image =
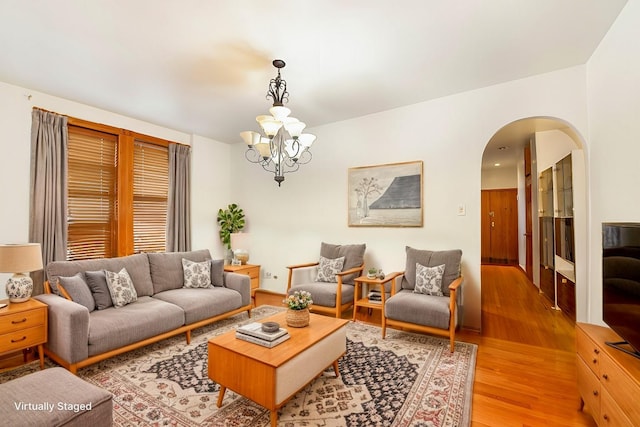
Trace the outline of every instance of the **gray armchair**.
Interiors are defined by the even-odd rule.
[[[382,325],[382,337],[385,338],[387,326],[409,329],[449,337],[450,341],[450,352],[454,351],[455,331],[458,325],[458,307],[463,279],[461,272],[461,250],[436,251],[421,250],[406,247],[406,270],[401,274],[400,287],[395,280],[391,290],[391,296],[386,300],[383,312]]]
[[[310,291],[313,301],[310,311],[333,315],[339,318],[343,312],[353,306],[354,294],[354,279],[362,274],[364,266],[364,255],[366,248],[366,244],[340,245],[329,244],[323,242],[320,251],[320,261],[302,264],[287,266],[289,272],[288,277],[287,294],[291,294],[297,290]]]

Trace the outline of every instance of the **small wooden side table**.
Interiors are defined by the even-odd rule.
[[[365,307],[369,309],[374,309],[383,310],[386,299],[385,284],[394,281],[396,277],[400,276],[402,273],[397,272],[395,273],[390,273],[382,279],[374,278],[369,278],[365,275],[359,277],[354,280],[355,285],[354,296],[353,321],[356,321],[356,315],[358,307]],[[379,287],[381,294],[381,302],[371,302],[368,297],[361,297],[362,284],[366,284],[369,291],[372,288]]]
[[[29,348],[37,346],[40,362],[40,368],[44,370],[44,355],[43,346],[47,341],[47,336],[48,328],[47,305],[34,299],[30,299],[21,303],[11,303],[7,300],[1,302],[8,303],[7,307],[0,309],[0,355],[16,352],[20,350],[25,351]]]
[[[260,265],[246,264],[242,265],[224,265],[224,271],[247,275],[251,278],[251,296],[252,302],[254,302],[255,296],[255,290],[260,287]]]

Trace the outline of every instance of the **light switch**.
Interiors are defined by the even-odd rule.
[[[459,204],[458,207],[458,216],[465,216],[466,214],[466,208],[464,204]]]

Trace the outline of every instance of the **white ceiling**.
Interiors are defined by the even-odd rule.
[[[51,0],[0,0],[0,80],[185,132],[198,134],[228,143],[240,142],[239,131],[258,130],[254,117],[267,111],[271,104],[265,98],[268,82],[277,74],[270,61],[278,57],[287,63],[281,74],[288,84],[292,114],[313,127],[482,87],[586,63],[627,0],[349,0],[277,0],[268,2],[253,0]]]

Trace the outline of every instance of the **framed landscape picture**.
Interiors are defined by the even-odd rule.
[[[355,227],[423,227],[423,161],[418,161],[348,168],[348,225]]]

